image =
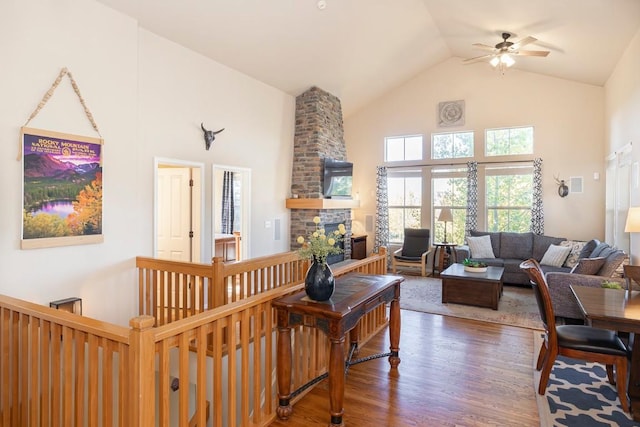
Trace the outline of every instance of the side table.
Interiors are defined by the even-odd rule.
[[[366,243],[367,235],[351,236],[351,259],[363,259],[367,257],[366,250]]]
[[[432,269],[432,276],[436,276],[435,275],[436,268],[439,274],[443,271],[450,265],[457,262],[457,256],[455,250],[457,244],[453,243],[443,242],[441,243],[432,243],[436,247]],[[453,258],[453,262],[451,262],[451,258]]]
[[[337,278],[335,292],[330,301],[320,302],[310,300],[303,291],[279,298],[273,301],[273,306],[276,310],[278,331],[277,344],[277,367],[278,399],[277,416],[281,419],[287,419],[292,412],[291,399],[318,380],[328,377],[330,418],[330,427],[343,427],[345,380],[346,372],[351,365],[381,357],[387,357],[392,369],[396,369],[400,362],[399,352],[400,330],[400,283],[404,280],[401,276],[371,275],[351,273]],[[291,392],[292,365],[291,328],[302,325],[319,329],[325,333],[330,342],[330,350],[328,372],[302,386],[297,390]],[[367,357],[353,361],[350,359],[345,362],[345,348],[346,334],[349,333],[352,347],[348,354],[358,353],[358,339],[355,327],[362,317],[380,305],[390,303],[389,320],[389,332],[390,352]]]

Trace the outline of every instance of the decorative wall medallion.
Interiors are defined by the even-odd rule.
[[[464,125],[465,117],[465,104],[464,100],[459,100],[453,101],[440,102],[438,105],[438,126],[443,127]]]

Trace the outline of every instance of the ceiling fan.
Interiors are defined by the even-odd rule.
[[[480,43],[474,43],[473,46],[479,49],[492,52],[491,53],[463,60],[463,63],[467,64],[487,60],[495,68],[499,68],[503,74],[505,69],[516,63],[512,56],[538,56],[545,57],[551,52],[542,50],[521,50],[522,47],[538,40],[536,38],[529,36],[515,42],[507,41],[512,35],[504,31],[502,34],[503,42],[497,43],[494,47]]]

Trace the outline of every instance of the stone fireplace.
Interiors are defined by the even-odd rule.
[[[335,96],[316,87],[312,87],[296,98],[296,109],[291,194],[302,208],[291,207],[290,250],[296,250],[300,246],[296,241],[298,236],[306,236],[315,230],[315,225],[312,220],[315,215],[320,217],[322,226],[326,229],[329,224],[344,224],[347,230],[342,258],[350,259],[351,207],[342,208],[338,203],[326,208],[322,202],[323,196],[323,162],[325,158],[346,161],[346,152],[341,105],[340,100]],[[305,203],[314,198],[318,203]],[[336,257],[333,262],[339,262]]]

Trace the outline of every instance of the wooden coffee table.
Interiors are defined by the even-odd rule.
[[[500,297],[502,296],[503,290],[502,276],[505,268],[499,267],[488,267],[486,272],[480,273],[474,273],[466,272],[462,264],[457,263],[450,266],[441,273],[442,285],[442,303],[455,303],[490,308],[497,310]]]

